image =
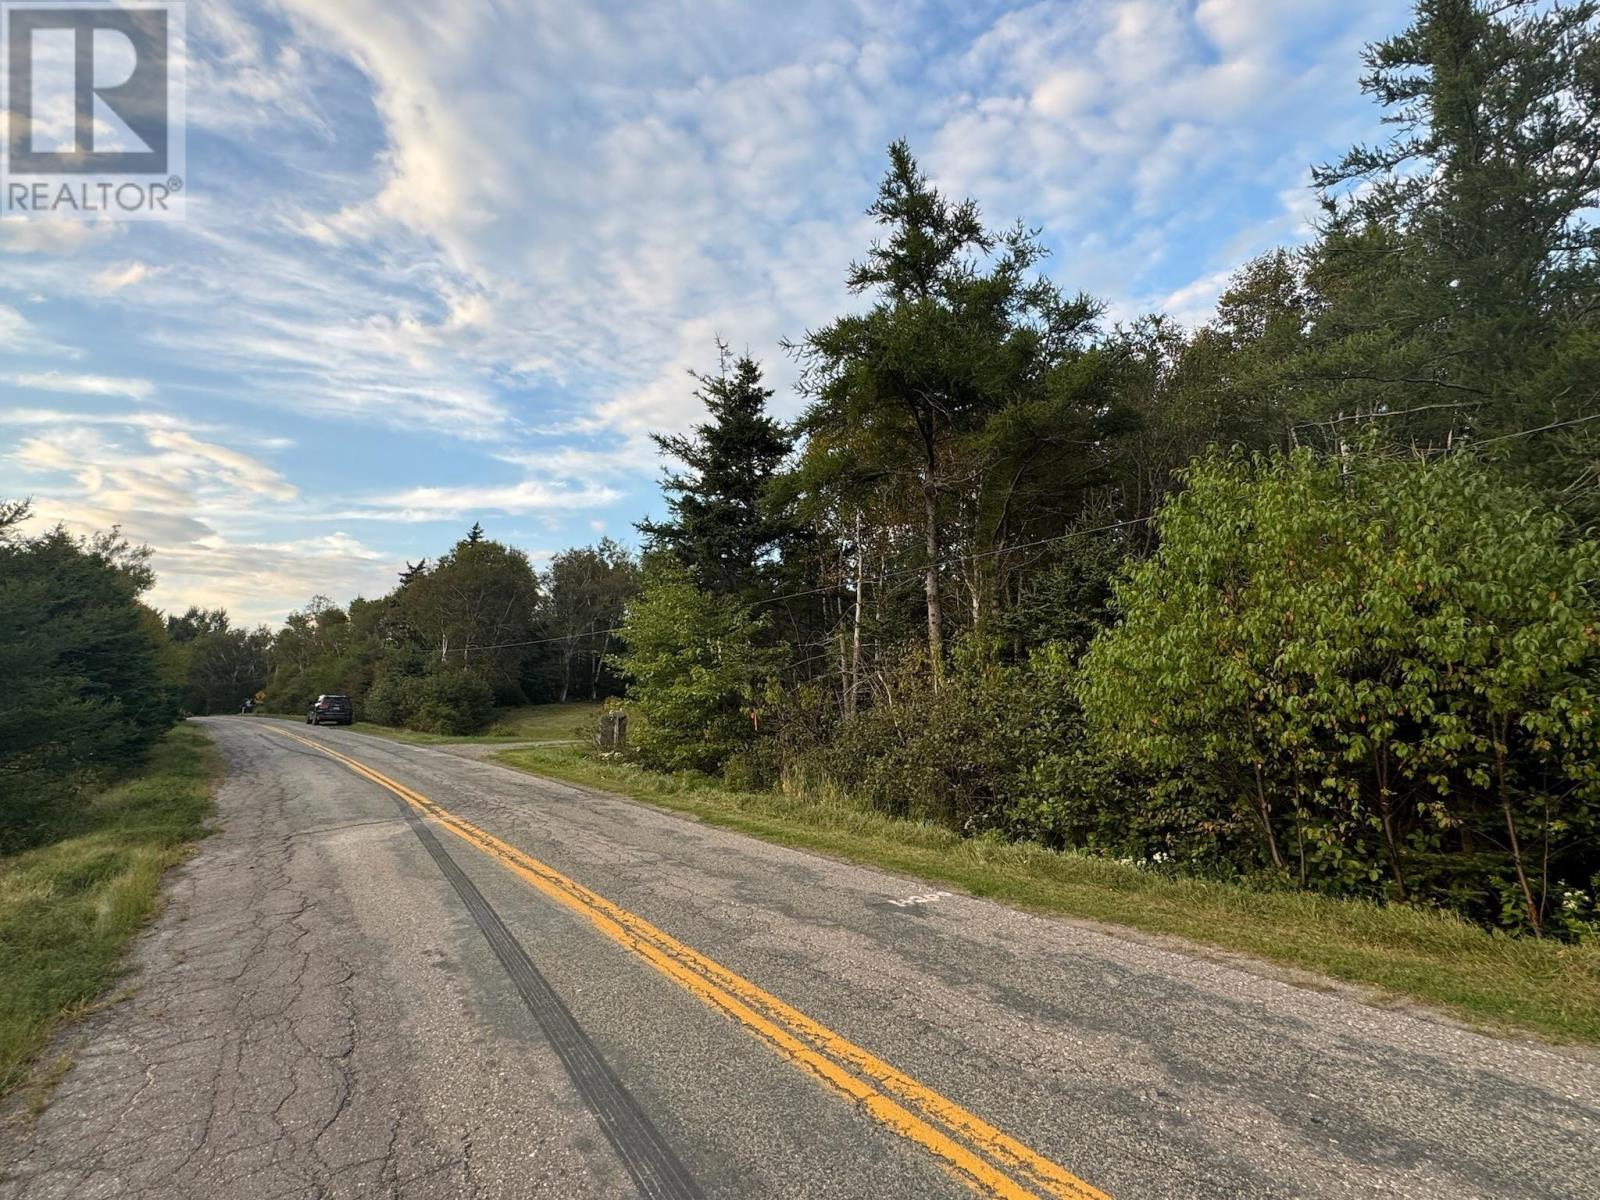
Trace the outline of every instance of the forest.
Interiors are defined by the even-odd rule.
[[[686,434],[661,434],[663,515],[638,524],[638,550],[607,541],[562,552],[542,568],[477,526],[374,599],[314,599],[278,630],[238,628],[223,610],[191,609],[148,630],[151,661],[187,713],[230,712],[257,692],[266,711],[296,715],[320,692],[349,692],[363,720],[453,735],[482,729],[499,706],[610,697],[632,715],[631,754],[648,769],[711,775],[736,788],[834,792],[871,809],[985,837],[1104,855],[1158,871],[1448,908],[1485,925],[1568,940],[1600,936],[1600,490],[1600,233],[1600,5],[1421,0],[1409,28],[1369,48],[1362,88],[1382,110],[1389,136],[1311,170],[1321,209],[1314,237],[1243,265],[1206,323],[1186,329],[1160,314],[1114,324],[1097,298],[1063,289],[1046,270],[1042,230],[992,222],[973,201],[941,193],[904,141],[893,144],[871,212],[878,234],[847,270],[854,307],[783,346],[799,367],[797,405],[777,406],[765,365],[719,342],[691,381],[705,418]],[[142,590],[137,553],[55,536],[0,542],[0,551],[93,562],[103,589]],[[143,708],[103,736],[137,740]]]

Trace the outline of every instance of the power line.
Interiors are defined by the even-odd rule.
[[[1043,546],[1082,536],[1113,531],[1146,523],[1153,518],[1147,516],[1074,531],[1055,536],[941,560],[939,564],[941,569],[960,563]],[[461,653],[533,646],[600,636],[620,632],[621,625],[576,634],[483,645],[471,645],[459,648]],[[825,586],[758,599],[752,604],[772,604],[842,590],[843,584]],[[925,574],[926,568],[918,567],[887,574],[880,582],[886,582],[890,579],[915,578]]]
[[[1521,430],[1516,432],[1474,442],[1468,441],[1467,446],[1481,446],[1500,441],[1526,436],[1551,430],[1580,424],[1600,418],[1600,413],[1585,416],[1551,423],[1543,426]]]
[[[1310,420],[1290,426],[1292,430],[1328,428],[1336,424],[1348,421],[1363,421],[1401,417],[1418,413],[1437,410],[1451,410],[1481,407],[1487,400],[1477,400],[1453,403],[1438,403],[1419,406],[1407,409],[1367,413],[1342,414],[1331,418]]]
[[[957,564],[1057,543],[1077,537],[1128,528],[1149,522],[1154,517],[1145,516],[1085,529],[1079,529],[1055,536],[941,560],[940,569]],[[459,648],[461,653],[535,646],[602,636],[622,632],[622,625],[575,634]],[[1600,418],[1600,413],[1550,423],[1479,441],[1465,440],[1464,447],[1480,446],[1589,422]],[[842,590],[844,584],[831,584],[756,600],[753,604],[773,604]],[[1437,404],[1388,413],[1367,415],[1371,417],[1403,416],[1427,410],[1466,407],[1471,405]],[[882,583],[892,579],[914,579],[926,573],[926,567],[906,569],[886,575],[878,582]],[[1304,423],[1293,428],[1312,428],[1334,424],[1330,421]],[[1359,419],[1354,415],[1334,420]]]

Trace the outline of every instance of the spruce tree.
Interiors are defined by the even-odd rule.
[[[1320,299],[1308,355],[1292,365],[1299,379],[1314,383],[1319,417],[1336,417],[1377,416],[1391,441],[1431,448],[1485,443],[1548,485],[1573,490],[1587,474],[1600,441],[1595,379],[1600,373],[1600,236],[1591,220],[1600,198],[1600,5],[1590,1],[1556,6],[1537,0],[1419,0],[1409,29],[1367,48],[1363,89],[1381,105],[1394,134],[1379,145],[1354,147],[1338,162],[1313,172],[1327,212],[1322,238],[1309,255],[1309,280]]]
[[[637,527],[647,538],[651,549],[669,552],[690,571],[697,585],[716,594],[756,600],[767,590],[772,556],[787,536],[788,524],[765,504],[766,489],[793,449],[793,436],[766,410],[773,391],[763,386],[761,365],[747,354],[734,359],[725,343],[718,341],[719,365],[716,375],[692,374],[698,386],[695,393],[710,417],[687,436],[653,434],[653,439],[664,455],[683,465],[681,470],[667,469],[661,482],[670,518],[660,521],[641,521]]]

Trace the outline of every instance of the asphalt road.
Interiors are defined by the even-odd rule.
[[[138,990],[76,1029],[75,1062],[40,1121],[0,1132],[0,1200],[111,1197],[857,1197],[887,1200],[950,1196],[1277,1197],[1600,1197],[1600,1063],[1593,1055],[1480,1036],[1440,1020],[1286,982],[1269,971],[1045,918],[722,832],[635,803],[529,777],[454,753],[247,717],[205,721],[229,763],[215,835],[172,880],[168,909],[137,948]]]

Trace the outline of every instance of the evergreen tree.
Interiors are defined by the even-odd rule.
[[[767,488],[794,447],[792,435],[766,411],[773,391],[763,386],[761,366],[747,354],[733,359],[727,345],[718,341],[719,367],[715,375],[692,374],[698,385],[695,393],[711,417],[688,436],[652,435],[663,454],[683,464],[684,471],[666,470],[662,485],[670,515],[666,521],[641,521],[636,527],[649,539],[650,549],[668,551],[689,570],[698,585],[718,595],[731,595],[753,602],[767,589],[772,555],[790,533],[788,524],[765,504]]]
[[[60,807],[69,804],[82,773],[126,767],[172,724],[178,713],[177,694],[164,669],[165,632],[158,616],[138,600],[154,583],[147,549],[132,547],[115,532],[76,539],[59,526],[29,537],[14,528],[29,515],[26,504],[0,502],[0,705],[0,855],[48,835]]]
[[[1391,441],[1437,447],[1477,441],[1523,465],[1546,484],[1571,488],[1584,479],[1600,443],[1595,378],[1600,376],[1600,237],[1591,219],[1600,197],[1600,6],[1592,2],[1549,6],[1541,0],[1419,0],[1410,28],[1367,49],[1363,89],[1381,104],[1395,135],[1378,146],[1360,146],[1314,174],[1327,214],[1323,236],[1309,256],[1309,280],[1320,298],[1310,353],[1292,362],[1292,373],[1320,385],[1319,416],[1345,419],[1380,417]]]
[[[1050,459],[1038,453],[1043,445],[1087,442],[1076,400],[1084,380],[1063,369],[1095,322],[1099,307],[1084,296],[1066,300],[1052,284],[1029,273],[1045,254],[1033,233],[1019,225],[999,234],[986,229],[973,200],[952,201],[931,185],[902,139],[889,147],[890,165],[870,213],[887,232],[849,272],[848,285],[855,293],[872,293],[875,301],[866,313],[838,318],[794,347],[806,363],[804,386],[814,399],[798,425],[807,440],[803,487],[900,514],[920,534],[927,642],[935,682],[943,669],[945,613],[941,579],[951,522],[987,530],[990,538],[1003,527],[1021,482]],[[1003,459],[1014,466],[1006,487],[990,489],[991,471]],[[986,585],[969,579],[975,609],[981,611]]]

